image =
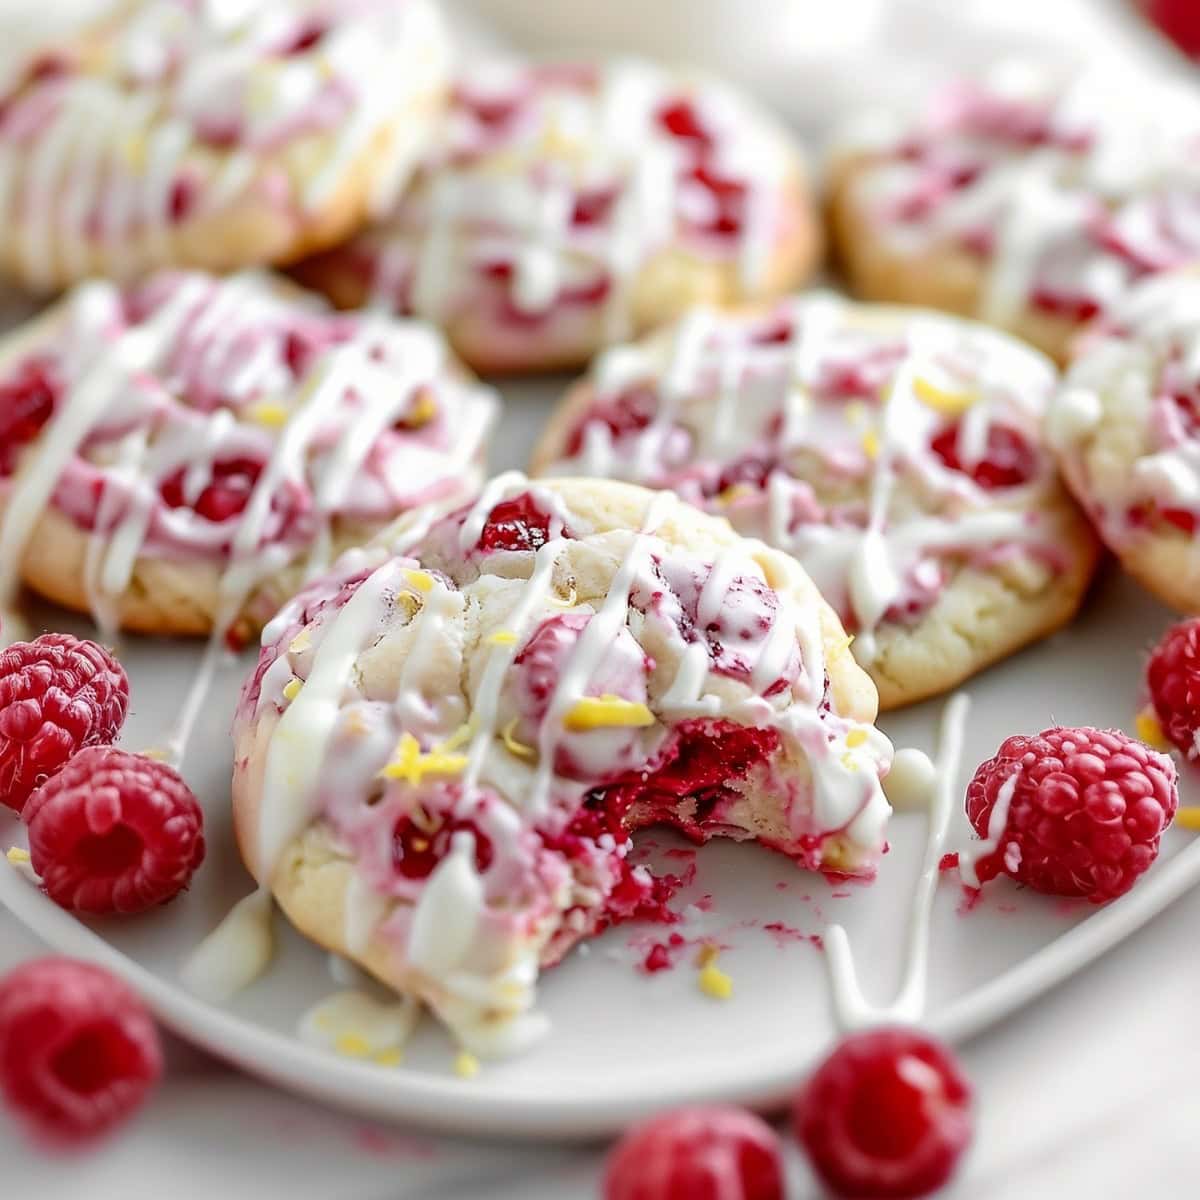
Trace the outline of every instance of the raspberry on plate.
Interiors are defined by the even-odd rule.
[[[103,646],[65,633],[47,633],[28,643],[16,642],[0,653],[0,800],[20,813],[33,790],[53,775],[82,747],[113,743],[123,725],[129,702],[129,683],[124,669]]]
[[[685,1109],[668,1113],[637,1126],[626,1133],[609,1158],[604,1183],[604,1200],[783,1200],[785,1193],[778,1136],[760,1117],[735,1107],[710,1106]]]
[[[1098,904],[1125,894],[1158,855],[1161,834],[1173,818],[1178,805],[1176,769],[1169,758],[1119,731],[1056,727],[1034,736],[1017,735],[1006,739],[995,756],[980,765],[966,792],[966,812],[981,839],[958,857],[963,880],[974,887],[1003,872],[1038,891],[1060,896],[1083,896]]]
[[[67,958],[48,957],[23,964],[0,981],[0,1086],[10,1107],[42,1138],[58,1143],[92,1139],[107,1132],[136,1112],[162,1073],[162,1054],[157,1031],[144,1005],[122,982],[100,967]]]
[[[32,867],[40,876],[47,894],[65,909],[96,914],[141,912],[168,901],[184,889],[204,858],[203,813],[194,795],[179,774],[168,764],[112,747],[93,747],[84,750],[33,795],[25,810]]]
[[[884,1028],[847,1037],[808,1080],[797,1097],[793,1115],[796,1136],[817,1173],[834,1193],[862,1200],[878,1197],[920,1197],[946,1184],[972,1137],[972,1091],[950,1049],[916,1030]]]
[[[1200,618],[1190,618],[1171,627],[1153,651],[1147,666],[1147,683],[1153,708],[1166,737],[1191,761],[1200,760],[1200,742],[1196,736],[1200,731]]]

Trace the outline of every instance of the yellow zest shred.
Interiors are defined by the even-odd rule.
[[[502,732],[502,739],[509,752],[518,757],[532,759],[537,755],[533,747],[518,741],[514,735],[516,727],[519,723],[519,718],[513,718],[505,727]]]
[[[16,865],[25,864],[30,862],[30,856],[29,851],[19,847],[14,846],[7,851],[6,856],[9,863]]]
[[[1160,751],[1169,751],[1171,747],[1165,735],[1161,725],[1155,713],[1150,708],[1145,708],[1137,714],[1135,721],[1136,736],[1145,743]]]
[[[605,694],[598,697],[583,697],[569,710],[564,719],[564,727],[571,731],[584,731],[596,728],[613,727],[647,727],[655,723],[654,715],[644,703],[630,701],[611,694]]]
[[[1185,806],[1177,810],[1174,823],[1181,828],[1193,831],[1200,831],[1200,806]]]
[[[414,405],[405,418],[405,424],[412,428],[423,426],[436,417],[438,411],[436,403],[427,388],[422,388]]]
[[[405,569],[403,573],[410,586],[418,593],[427,594],[433,589],[435,582],[434,577],[424,571],[412,569]]]
[[[877,458],[880,450],[880,441],[877,433],[873,430],[869,430],[862,435],[861,442],[862,448],[867,457],[871,459]]]
[[[846,737],[846,746],[851,749],[861,746],[867,741],[867,732],[863,729],[857,728],[850,731]]]
[[[248,411],[248,416],[255,422],[264,426],[277,428],[286,425],[289,419],[289,410],[284,405],[272,402],[261,402],[251,407]]]
[[[336,1052],[347,1057],[358,1058],[367,1057],[370,1053],[370,1045],[366,1038],[357,1034],[349,1033],[341,1035],[335,1039],[334,1046]]]
[[[507,630],[497,630],[488,636],[487,640],[488,644],[495,646],[506,646],[515,644],[517,641],[517,636],[514,632]]]
[[[381,774],[388,778],[404,780],[418,786],[426,775],[445,776],[458,774],[466,767],[468,759],[465,755],[447,753],[444,748],[435,747],[428,752],[422,752],[418,741],[411,733],[405,732],[398,742],[393,759],[383,770]]]
[[[714,961],[710,961],[702,969],[699,974],[698,983],[700,990],[714,999],[727,1000],[733,995],[733,983],[732,978],[718,967]]]
[[[474,717],[470,720],[458,726],[450,736],[436,745],[436,750],[442,753],[450,753],[469,743],[474,731]]]
[[[473,1078],[479,1073],[480,1067],[479,1060],[472,1054],[464,1050],[459,1052],[454,1062],[454,1071],[460,1078],[467,1079]]]
[[[311,645],[311,633],[308,627],[305,627],[295,636],[289,644],[288,649],[289,653],[294,653],[298,654],[308,649]]]
[[[373,1061],[380,1066],[389,1067],[394,1067],[400,1065],[403,1061],[403,1051],[398,1047],[390,1047],[375,1054]]]
[[[719,948],[714,944],[710,942],[706,942],[699,949],[696,958],[696,964],[698,968],[703,968],[714,962],[720,953]]]
[[[282,689],[282,693],[285,699],[289,701],[294,700],[301,690],[302,686],[302,681],[298,678],[293,677]]]
[[[939,387],[923,377],[917,376],[913,382],[913,392],[923,404],[937,412],[947,416],[959,416],[974,404],[976,397],[973,393],[950,391]]]

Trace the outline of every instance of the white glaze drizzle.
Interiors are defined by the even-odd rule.
[[[842,1033],[890,1021],[918,1022],[926,1007],[930,921],[945,841],[956,805],[958,777],[969,698],[965,693],[957,693],[944,706],[940,732],[933,801],[928,812],[928,831],[922,863],[911,902],[901,983],[892,1003],[878,1008],[867,1001],[859,987],[849,939],[843,926],[831,924],[824,933],[825,959],[828,970],[835,1018]]]

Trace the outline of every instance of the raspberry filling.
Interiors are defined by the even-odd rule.
[[[453,835],[458,832],[470,832],[474,837],[474,858],[476,870],[481,874],[487,871],[493,860],[493,848],[491,842],[470,819],[453,818],[443,821],[437,816],[428,816],[423,824],[415,822],[411,814],[406,814],[397,823],[393,832],[393,865],[398,873],[408,879],[417,880],[427,878],[451,848]]]
[[[550,540],[551,515],[539,508],[533,494],[526,492],[497,504],[492,510],[480,536],[478,547],[484,554],[499,551],[537,551]]]
[[[1033,448],[1020,432],[1006,426],[994,425],[989,429],[985,454],[968,470],[961,461],[958,450],[960,423],[956,421],[938,433],[931,442],[931,449],[949,469],[969,475],[985,491],[1018,486],[1029,482],[1036,474],[1037,462]]]
[[[34,358],[21,364],[14,376],[0,385],[0,475],[10,475],[15,469],[19,452],[37,437],[52,415],[59,392],[59,385],[52,372],[52,364],[46,360]]]
[[[780,746],[778,730],[745,726],[728,721],[696,719],[682,722],[654,771],[630,771],[588,798],[583,811],[600,805],[628,831],[656,824],[668,824],[699,844],[724,828],[723,808],[740,797],[731,784],[746,777],[755,765],[769,760]],[[679,811],[683,800],[695,801],[695,811],[689,816]]]

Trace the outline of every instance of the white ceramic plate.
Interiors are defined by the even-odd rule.
[[[189,894],[158,912],[131,921],[82,924],[50,903],[16,872],[0,866],[0,900],[56,949],[103,961],[141,990],[166,1024],[207,1049],[283,1086],[362,1112],[454,1130],[550,1137],[608,1133],[647,1111],[679,1102],[720,1098],[767,1105],[780,1101],[832,1036],[823,954],[807,939],[836,919],[849,930],[865,992],[874,1001],[888,1000],[901,958],[907,906],[924,840],[924,820],[913,813],[894,820],[891,850],[874,885],[833,885],[754,845],[713,844],[699,851],[689,899],[712,895],[711,907],[686,932],[712,934],[728,947],[720,962],[734,980],[734,996],[723,1003],[700,993],[691,951],[674,968],[647,978],[633,965],[661,929],[628,926],[610,932],[543,978],[540,998],[553,1023],[550,1036],[530,1053],[463,1081],[452,1073],[454,1047],[431,1022],[421,1028],[399,1068],[350,1061],[300,1043],[294,1031],[303,1011],[336,988],[325,955],[278,922],[278,954],[268,974],[226,1008],[191,997],[177,982],[177,969],[195,943],[251,885],[233,847],[228,810],[229,720],[248,658],[222,672],[202,718],[184,770],[207,809],[209,856]],[[974,911],[960,914],[961,892],[948,880],[940,886],[934,917],[928,1024],[949,1037],[965,1037],[1028,1002],[1133,931],[1200,877],[1200,847],[1173,833],[1158,864],[1130,895],[1105,909],[1055,901],[997,881]],[[975,680],[962,779],[1009,734],[1059,722],[1131,728],[1145,651],[1169,621],[1167,613],[1110,570],[1075,627]],[[195,645],[130,639],[121,651],[133,682],[133,712],[123,742],[139,748],[162,740],[200,653]],[[519,465],[562,382],[511,385],[493,466]],[[933,750],[938,701],[884,721],[895,742]],[[85,624],[48,609],[35,614],[45,626],[86,630]],[[0,818],[0,842],[20,841],[19,825]],[[670,835],[651,836],[661,855],[684,846]],[[677,854],[664,862],[677,871],[686,861]]]

